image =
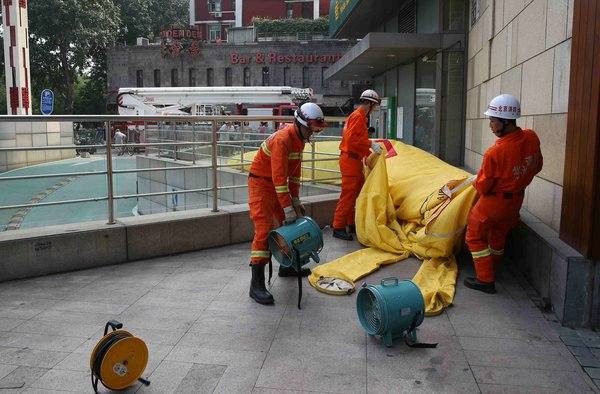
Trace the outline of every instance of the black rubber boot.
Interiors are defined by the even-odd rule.
[[[353,240],[353,236],[347,232],[345,228],[337,229],[334,228],[333,231],[333,236],[339,239],[345,240],[347,241],[351,241]]]
[[[278,276],[281,277],[296,277],[298,276],[297,272],[294,268],[290,266],[288,267],[284,267],[280,265],[279,267]],[[308,268],[301,268],[301,275],[302,277],[306,277],[310,275],[312,271]]]
[[[353,224],[348,226],[348,232],[352,234],[356,234],[356,226]]]
[[[265,264],[251,264],[252,272],[252,276],[250,288],[249,295],[252,298],[257,302],[261,304],[268,305],[274,303],[274,299],[270,292],[266,289],[265,282],[265,277],[264,270]]]
[[[495,282],[481,282],[476,278],[472,277],[468,277],[463,282],[466,287],[477,290],[487,293],[492,294],[496,294]]]

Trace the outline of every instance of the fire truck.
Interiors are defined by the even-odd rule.
[[[237,115],[289,115],[299,105],[314,98],[312,89],[283,86],[232,87],[176,87],[142,88],[120,88],[117,97],[118,110],[120,115],[147,115],[151,116],[162,115],[194,115],[198,116],[223,115],[230,109],[229,113]]]

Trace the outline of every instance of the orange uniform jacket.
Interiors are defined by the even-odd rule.
[[[523,130],[517,127],[517,131],[498,139],[495,144],[486,151],[481,168],[474,185],[481,196],[489,192],[511,192],[516,193],[524,191],[534,177],[542,168],[543,160],[540,148],[540,142],[534,131],[529,129]]]
[[[371,141],[369,140],[366,114],[360,106],[348,118],[345,126],[343,132],[342,140],[339,146],[341,152],[339,160],[339,164],[342,177],[342,191],[334,214],[333,227],[336,229],[343,228],[347,225],[353,225],[355,222],[355,202],[364,182],[362,159],[370,154]]]
[[[472,255],[478,279],[484,282],[494,282],[494,266],[503,256],[507,233],[519,223],[519,213],[523,200],[525,188],[529,185],[535,175],[541,171],[543,160],[540,148],[540,142],[534,131],[517,129],[516,131],[498,139],[494,145],[486,151],[481,168],[474,185],[481,197],[469,213],[467,226],[466,241]]]
[[[299,196],[302,155],[305,143],[296,132],[295,125],[291,124],[280,130],[274,133],[262,143],[258,153],[250,167],[250,173],[258,176],[272,179],[273,184],[281,207],[283,208],[293,204],[290,195],[295,197]]]
[[[369,139],[366,114],[360,106],[348,118],[343,131],[342,140],[339,146],[340,151],[347,153],[352,153],[359,156],[359,160],[370,154],[371,142]]]

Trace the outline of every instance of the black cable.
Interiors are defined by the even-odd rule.
[[[112,389],[104,384],[101,374],[101,368],[102,362],[107,352],[111,347],[114,344],[120,340],[130,337],[132,337],[132,335],[128,333],[120,333],[111,336],[102,341],[99,346],[98,350],[95,354],[95,357],[92,364],[92,368],[91,377],[92,383],[95,393],[98,393],[97,389],[98,383],[98,379],[106,388]],[[94,376],[97,378],[94,380]]]

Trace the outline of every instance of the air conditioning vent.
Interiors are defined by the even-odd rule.
[[[215,10],[214,15],[217,18],[221,18],[222,16],[222,12],[218,11],[216,11]]]

